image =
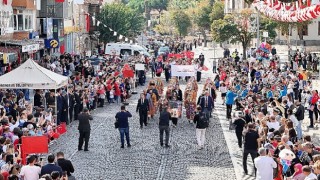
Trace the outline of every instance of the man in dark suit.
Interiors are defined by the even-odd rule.
[[[141,93],[140,98],[138,101],[137,108],[136,107],[136,112],[139,112],[140,122],[140,128],[143,128],[143,123],[146,127],[147,125],[147,119],[149,108],[148,104],[148,100],[144,98],[146,97],[144,96],[146,95],[142,94]]]
[[[34,106],[40,107],[42,105],[42,101],[43,97],[41,93],[42,93],[41,90],[36,90],[36,92],[34,96]]]
[[[58,89],[57,92],[57,124],[59,125],[62,119],[63,105],[63,98],[61,94],[61,89]]]
[[[82,150],[83,142],[85,141],[84,151],[88,151],[88,144],[90,136],[90,132],[91,128],[90,124],[90,120],[93,120],[92,116],[90,114],[89,110],[85,108],[82,113],[78,115],[79,124],[78,128],[80,136],[79,137],[78,151]]]
[[[47,164],[43,166],[42,165],[41,172],[41,176],[45,175],[46,174],[50,174],[54,171],[58,171],[60,175],[61,178],[62,174],[62,168],[59,166],[55,165],[54,160],[55,162],[55,156],[53,154],[49,154],[47,160],[48,160],[48,164]]]
[[[210,96],[208,91],[206,91],[205,94],[206,95],[202,97],[200,103],[201,109],[202,107],[202,112],[206,113],[208,116],[208,117],[210,116],[211,118],[211,114],[214,104],[212,97]]]
[[[74,120],[78,120],[78,116],[80,112],[81,106],[80,108],[81,104],[81,100],[80,95],[78,90],[76,89],[75,93],[74,94],[75,103],[74,106]]]
[[[64,157],[64,153],[62,152],[58,152],[57,155],[57,163],[61,168],[63,172],[67,172],[68,180],[72,180],[76,178],[70,174],[74,172],[74,168],[73,165],[70,160],[65,159]]]
[[[68,106],[69,113],[68,111],[69,115],[69,122],[70,124],[73,120],[74,111],[75,97],[72,89],[71,87],[68,91],[68,99],[69,107]]]
[[[177,99],[178,101],[182,101],[183,100],[183,96],[182,91],[179,86],[180,85],[176,85],[175,90],[175,91],[177,94]]]
[[[69,120],[68,122],[68,106],[69,106],[67,93],[68,92],[64,91],[62,93],[62,111],[61,118],[61,122],[66,122],[68,125]]]

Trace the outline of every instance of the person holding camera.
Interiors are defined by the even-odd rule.
[[[84,151],[88,151],[88,144],[90,137],[90,129],[91,131],[90,121],[93,120],[92,116],[91,116],[89,111],[86,107],[81,114],[80,113],[78,117],[79,123],[78,129],[79,131],[79,140],[78,149],[79,151],[82,150],[83,142],[85,142],[84,149]]]
[[[118,128],[120,133],[121,144],[121,148],[124,148],[124,136],[126,136],[127,147],[131,147],[129,133],[129,127],[128,118],[133,116],[132,115],[132,114],[126,110],[124,105],[121,106],[121,111],[117,113],[115,117],[116,119],[116,128]]]

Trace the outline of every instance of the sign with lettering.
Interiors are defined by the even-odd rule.
[[[22,52],[30,52],[39,50],[39,44],[32,44],[30,45],[26,45],[22,46]]]
[[[194,65],[171,65],[171,72],[172,76],[195,76],[196,70]]]

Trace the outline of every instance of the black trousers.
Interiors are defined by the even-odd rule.
[[[197,82],[200,82],[201,80],[201,71],[197,71],[197,77],[196,75],[197,79]]]
[[[140,125],[142,127],[144,123],[145,127],[147,124],[147,119],[148,115],[147,111],[139,111]]]
[[[80,112],[80,106],[79,105],[75,105],[74,108],[74,120],[78,120],[78,115]]]
[[[171,119],[173,124],[176,125],[177,125],[178,119],[179,118],[173,118]]]
[[[79,138],[79,142],[78,147],[79,150],[82,149],[83,144],[84,142],[84,150],[88,150],[88,145],[90,137],[90,131],[79,131],[79,136],[80,134]]]
[[[163,145],[163,139],[164,131],[166,135],[165,140],[165,144],[168,145],[169,141],[170,130],[169,126],[159,126],[160,134],[160,144]]]
[[[72,107],[70,108],[69,109],[69,122],[70,124],[73,120],[74,108]]]
[[[232,108],[232,104],[230,105],[226,104],[228,105],[226,105],[227,109],[226,115],[228,119],[231,119]]]
[[[252,161],[254,164],[254,160],[258,155],[257,150],[252,150],[244,149],[243,156],[243,168],[246,174],[248,172],[247,167],[247,158],[250,153],[251,159],[252,157]],[[255,171],[256,173],[256,169],[255,167]]]
[[[243,139],[242,135],[242,131],[238,130],[235,130],[237,139],[238,141],[238,145],[241,149],[242,145],[242,141]]]

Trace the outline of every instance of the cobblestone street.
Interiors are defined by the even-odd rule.
[[[130,120],[130,135],[132,147],[130,148],[120,149],[120,143],[119,132],[114,127],[115,115],[120,109],[120,105],[113,104],[96,110],[91,113],[94,117],[89,145],[89,152],[77,151],[78,136],[77,125],[78,122],[73,122],[67,133],[60,138],[57,142],[50,147],[51,152],[64,151],[67,158],[71,159],[75,167],[75,175],[77,179],[144,179],[148,180],[155,179],[173,179],[177,180],[190,179],[236,179],[235,173],[221,126],[216,113],[215,112],[206,134],[206,147],[202,150],[198,150],[196,144],[195,125],[188,122],[185,118],[179,119],[178,128],[171,128],[170,143],[172,148],[166,149],[161,147],[159,141],[159,130],[156,122],[158,117],[157,115],[149,124],[146,128],[140,129],[139,124],[138,115],[135,111],[138,95],[133,95],[130,99],[127,108],[134,116]],[[185,83],[181,82],[180,88],[184,89]],[[138,87],[137,91],[141,93],[142,87]],[[201,84],[198,90],[202,90]]]

